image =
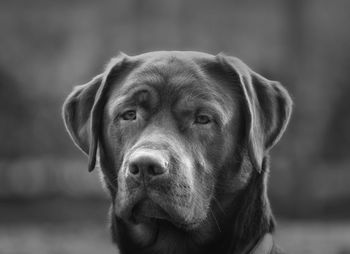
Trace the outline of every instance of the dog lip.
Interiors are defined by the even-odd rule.
[[[132,213],[131,215],[133,220],[137,222],[148,221],[153,219],[164,220],[169,220],[170,218],[167,212],[156,203],[150,199],[149,198],[145,198],[137,203],[132,209]]]

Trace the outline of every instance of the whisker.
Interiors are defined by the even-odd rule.
[[[220,233],[222,232],[218,222],[211,208],[210,207],[210,212],[215,222]]]
[[[219,202],[214,196],[213,199],[213,200],[216,204],[221,212],[225,215],[226,215],[226,212],[225,211]]]

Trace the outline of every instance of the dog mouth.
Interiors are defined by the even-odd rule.
[[[153,221],[158,220],[162,220],[171,221],[169,214],[159,205],[150,199],[148,198],[144,198],[146,199],[141,200],[133,207],[131,215],[131,220],[135,222],[136,223],[141,223]]]
[[[159,226],[162,225],[168,225],[167,228],[171,225],[176,228],[181,229],[188,231],[194,230],[201,224],[201,220],[187,221],[183,220],[173,211],[169,211],[169,208],[166,209],[154,201],[148,198],[146,198],[141,200],[132,208],[130,218],[129,216],[130,221],[136,224],[151,224]]]

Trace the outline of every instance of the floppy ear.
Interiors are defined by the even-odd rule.
[[[241,87],[244,97],[244,101],[246,113],[246,128],[248,135],[247,139],[248,151],[249,156],[254,167],[260,172],[262,168],[263,160],[269,151],[279,140],[286,128],[292,111],[292,101],[287,91],[278,82],[269,80],[251,70],[248,66],[238,59],[233,57],[229,57],[219,53],[218,58],[220,62],[226,70],[234,75],[238,78],[238,82]]]
[[[89,163],[88,167],[90,172],[94,169],[96,161],[96,155],[98,144],[98,136],[103,108],[106,102],[105,97],[109,86],[112,82],[119,74],[125,61],[126,55],[122,54],[121,55],[111,60],[104,73],[98,75],[86,84],[75,87],[72,93],[67,98],[64,103],[62,112],[64,121],[66,128],[75,144],[86,154],[89,156]]]

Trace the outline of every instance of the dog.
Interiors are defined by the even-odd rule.
[[[292,110],[292,101],[287,91],[277,82],[269,80],[253,71],[239,59],[221,53],[217,55],[190,51],[160,51],[131,56],[121,53],[110,61],[105,70],[87,83],[76,87],[63,104],[63,116],[66,128],[75,144],[88,156],[88,167],[90,172],[98,165],[105,186],[111,198],[110,219],[112,238],[121,254],[138,253],[142,254],[155,253],[245,254],[282,253],[272,239],[275,224],[266,191],[269,168],[269,152],[286,129]]]

